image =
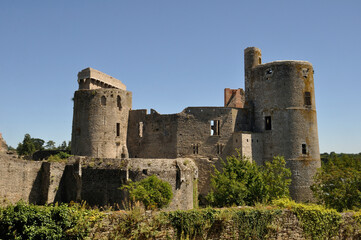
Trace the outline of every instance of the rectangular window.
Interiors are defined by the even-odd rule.
[[[302,154],[307,154],[307,148],[306,144],[302,144]]]
[[[211,120],[210,122],[211,136],[215,136],[220,135],[220,120]]]
[[[192,144],[193,154],[198,154],[199,144]]]
[[[311,102],[311,93],[309,92],[305,92],[304,95],[304,99],[306,107],[307,106],[311,106],[312,105]]]
[[[266,116],[265,119],[265,130],[271,130],[272,129],[271,120],[271,116]]]
[[[120,135],[120,123],[116,123],[116,136],[119,137]]]

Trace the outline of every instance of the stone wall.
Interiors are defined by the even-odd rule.
[[[173,199],[167,210],[186,209],[191,209],[197,200],[197,196],[194,195],[198,174],[198,169],[192,159],[107,159],[97,158],[75,157],[71,158],[67,163],[56,162],[52,163],[44,161],[30,161],[13,158],[6,154],[0,154],[0,199],[5,200],[11,203],[15,203],[21,199],[35,204],[43,204],[56,202],[85,201],[91,205],[104,206],[108,205],[123,208],[127,200],[127,193],[123,190],[118,189],[128,180],[138,181],[152,175],[155,175],[171,184],[173,192]]]
[[[131,92],[118,89],[105,88],[94,90],[79,90],[75,92],[74,99],[74,110],[72,136],[72,154],[82,156],[88,156],[108,158],[124,158],[128,157],[128,152],[126,144],[127,139],[128,119],[129,111],[132,105],[132,96]]]

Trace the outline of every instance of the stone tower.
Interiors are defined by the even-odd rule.
[[[106,158],[124,158],[128,157],[127,143],[127,132],[129,111],[132,105],[132,93],[126,90],[126,86],[118,80],[97,70],[91,68],[87,68],[78,73],[79,90],[75,92],[74,99],[73,130],[72,128],[72,154],[76,155]]]
[[[252,128],[254,132],[263,133],[263,156],[261,164],[272,159],[273,156],[281,155],[285,157],[288,166],[292,172],[292,181],[290,189],[292,198],[299,201],[306,201],[312,198],[312,193],[309,187],[312,183],[312,178],[316,171],[320,166],[320,159],[316,113],[313,73],[313,67],[309,62],[303,61],[278,61],[262,64],[261,61],[261,51],[257,48],[252,47],[245,49],[245,81],[246,103],[251,109]]]

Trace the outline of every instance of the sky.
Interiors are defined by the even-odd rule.
[[[133,109],[154,109],[162,114],[177,113],[189,106],[223,106],[223,88],[244,88],[243,50],[251,45],[262,49],[262,63],[278,60],[304,60],[312,63],[315,71],[314,75],[320,152],[361,153],[361,74],[361,1],[321,1],[286,1],[196,0],[109,0],[19,1],[2,0],[0,6],[0,131],[8,144],[15,148],[28,132],[32,137],[55,141],[57,145],[71,139],[73,103],[71,99],[77,89],[77,73],[87,67],[95,68],[122,81],[133,94]]]

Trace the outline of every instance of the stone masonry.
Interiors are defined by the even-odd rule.
[[[0,134],[0,152],[6,152],[7,150],[7,145],[4,139],[3,138],[1,132]]]
[[[131,162],[139,158],[145,159],[150,158],[155,162],[161,159],[189,158],[194,160],[198,168],[200,200],[208,192],[210,176],[213,165],[220,166],[220,159],[239,153],[250,158],[258,164],[263,164],[278,155],[284,156],[292,173],[291,195],[295,200],[302,201],[312,200],[312,194],[309,187],[312,183],[312,178],[320,164],[313,72],[313,66],[307,61],[278,61],[262,64],[261,50],[252,46],[244,50],[245,89],[224,89],[224,107],[189,107],[176,114],[160,114],[151,108],[150,114],[144,109],[132,110],[132,95],[119,80],[91,68],[83,69],[78,75],[79,90],[75,92],[72,143],[72,150],[75,155],[93,157],[127,159]]]

